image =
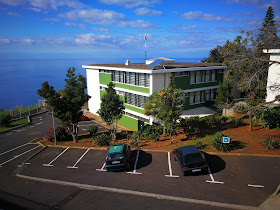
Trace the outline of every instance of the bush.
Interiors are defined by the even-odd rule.
[[[95,135],[96,134],[98,130],[98,126],[94,125],[88,125],[86,129],[90,134],[91,135]]]
[[[102,133],[102,134],[95,136],[94,137],[93,144],[96,146],[109,146],[110,142],[112,141],[112,137],[109,135],[105,133]]]
[[[244,103],[236,103],[233,107],[234,112],[241,114],[246,114],[248,111],[248,106]]]
[[[223,137],[227,137],[222,133],[220,132],[216,134],[215,134],[211,140],[212,144],[212,145],[216,150],[225,152],[229,151],[233,149],[233,145],[231,141],[231,143],[223,143]]]
[[[202,144],[204,143],[200,140],[195,142],[195,146],[199,149],[204,149],[206,146],[206,144]]]
[[[260,141],[260,144],[264,147],[270,150],[278,149],[280,148],[279,141],[272,137],[269,137],[265,139]]]
[[[63,126],[57,126],[56,125],[55,130],[56,141],[67,141],[72,139],[72,136],[68,130],[67,127]],[[45,140],[50,141],[54,141],[54,130],[55,129],[51,128],[45,133],[44,139],[45,137]]]
[[[261,125],[263,128],[274,129],[280,129],[280,107],[276,107],[272,109],[267,109],[263,110],[261,115],[260,118]]]
[[[242,118],[240,118],[232,117],[231,119],[231,123],[235,126],[237,127],[240,126],[244,125],[244,122]]]
[[[9,113],[9,111],[0,111],[0,126],[3,127],[8,127],[10,125],[11,121],[11,117]]]
[[[148,136],[152,139],[152,142],[157,142],[158,141],[160,136],[159,133],[158,133],[154,132],[156,133],[152,133]]]
[[[201,125],[201,122],[199,117],[197,116],[193,117],[190,117],[185,119],[181,119],[180,122],[182,129],[183,127],[184,132],[189,133],[187,134],[192,134],[199,130]]]

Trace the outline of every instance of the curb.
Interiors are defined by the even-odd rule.
[[[92,185],[76,183],[63,181],[47,179],[35,177],[27,176],[19,174],[16,174],[16,176],[21,178],[47,183],[55,184],[74,187],[87,190],[97,190],[101,191],[118,193],[131,195],[135,195],[139,196],[146,197],[161,199],[173,201],[178,201],[188,203],[198,204],[203,205],[210,206],[227,208],[234,209],[259,209],[256,207],[248,206],[233,204],[218,202],[188,198],[179,197],[164,195],[152,193],[144,192],[129,190],[114,188],[105,187]]]
[[[213,152],[207,152],[208,154],[213,155],[230,156],[240,156],[263,157],[280,157],[280,155],[268,155],[262,154],[264,155],[258,154],[242,154],[238,153],[234,154],[221,153]],[[67,147],[71,148],[80,149],[84,149],[101,150],[106,150],[109,148],[103,147],[95,147],[77,146],[73,146],[55,145],[47,145],[45,146],[52,147],[67,148]],[[159,150],[147,149],[135,148],[135,150],[139,150],[137,149],[147,152],[171,152],[168,150]]]
[[[12,131],[13,130],[27,126],[33,123],[30,122],[28,123],[27,123],[13,127],[3,131],[0,131],[0,134]]]

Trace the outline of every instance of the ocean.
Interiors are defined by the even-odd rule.
[[[125,63],[126,59],[117,58],[119,59],[47,59],[27,59],[5,60],[0,60],[0,109],[10,109],[19,106],[35,105],[39,102],[37,101],[42,99],[36,94],[37,90],[41,88],[41,84],[45,81],[48,81],[50,85],[54,86],[55,90],[64,89],[66,74],[69,67],[74,67],[76,70],[76,74],[81,74],[86,77],[86,70],[82,68],[82,65],[94,64],[117,63]],[[203,58],[175,58],[176,62],[198,62]],[[132,63],[144,62],[143,59],[136,58],[134,59],[130,59]]]

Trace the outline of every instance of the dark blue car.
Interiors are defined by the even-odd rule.
[[[106,163],[105,168],[106,166],[107,171],[116,171],[125,169],[128,170],[130,169],[129,161],[130,161],[131,150],[130,146],[127,145],[123,143],[119,144],[115,144],[110,147],[108,154],[106,158]]]
[[[196,146],[192,145],[188,146],[184,146],[174,150],[173,153],[175,161],[179,161],[178,162],[180,165],[184,175],[186,175],[195,172],[206,171],[208,170],[208,166],[207,161],[204,154],[198,150]]]

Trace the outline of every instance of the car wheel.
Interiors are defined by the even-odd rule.
[[[189,175],[189,173],[184,171],[183,172],[183,176],[185,176]]]

